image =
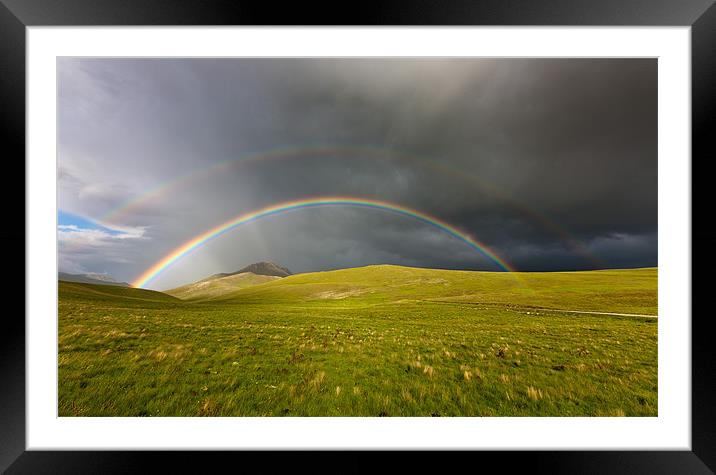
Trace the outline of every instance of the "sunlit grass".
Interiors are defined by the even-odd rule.
[[[498,297],[484,306],[454,298],[433,303],[435,288],[425,290],[432,298],[418,301],[405,298],[405,292],[391,302],[386,291],[368,298],[319,299],[307,294],[290,302],[274,288],[277,282],[258,286],[244,299],[189,304],[160,294],[129,289],[60,283],[59,318],[59,415],[68,416],[657,416],[657,320],[650,318],[598,316],[534,311],[552,298],[500,304]],[[656,308],[656,273],[653,269],[651,288],[644,284],[631,303],[615,287],[602,300],[619,302],[621,306],[613,310]],[[645,305],[646,291],[653,291],[653,304]]]

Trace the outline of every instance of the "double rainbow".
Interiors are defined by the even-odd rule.
[[[433,226],[465,243],[493,262],[503,271],[516,271],[509,264],[499,257],[484,244],[446,222],[438,218],[416,210],[388,202],[351,197],[334,196],[284,202],[239,215],[224,222],[202,233],[179,246],[154,264],[132,282],[133,287],[143,287],[180,259],[215,238],[241,225],[266,217],[286,212],[302,209],[320,207],[350,206],[382,210],[413,218],[423,223]]]
[[[442,161],[420,156],[408,154],[395,150],[363,145],[309,144],[307,145],[278,147],[247,154],[239,158],[221,161],[210,166],[159,184],[148,189],[138,196],[126,200],[99,217],[101,223],[115,226],[123,222],[125,218],[153,201],[161,199],[192,186],[195,182],[221,174],[235,167],[241,167],[259,163],[310,157],[321,157],[325,158],[353,156],[357,158],[367,157],[378,160],[399,160],[420,166],[427,170],[434,172],[478,186],[482,191],[494,197],[560,238],[566,245],[595,265],[600,266],[601,262],[585,248],[583,244],[574,238],[569,233],[542,214],[528,207],[507,195],[494,185],[478,176],[445,165]]]

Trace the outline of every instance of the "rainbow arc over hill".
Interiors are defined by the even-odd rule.
[[[427,170],[477,186],[483,191],[496,198],[557,236],[572,249],[593,264],[598,266],[602,263],[585,248],[583,244],[574,238],[564,229],[543,215],[512,198],[488,181],[477,176],[445,165],[442,161],[375,146],[363,145],[310,144],[277,147],[218,162],[208,167],[197,170],[149,188],[139,195],[122,202],[99,217],[98,221],[107,225],[118,226],[130,215],[153,201],[161,199],[189,187],[197,181],[219,175],[235,167],[240,167],[269,162],[305,158],[324,158],[339,157],[370,158],[378,160],[396,160],[406,162],[420,166]]]
[[[180,245],[150,267],[132,282],[132,286],[137,287],[145,286],[173,264],[210,241],[242,225],[270,216],[302,209],[322,207],[337,207],[341,206],[360,207],[385,211],[412,218],[443,231],[468,245],[493,262],[500,270],[510,272],[516,270],[484,244],[441,219],[410,208],[389,202],[352,197],[338,196],[330,196],[283,202],[236,216],[200,234]]]

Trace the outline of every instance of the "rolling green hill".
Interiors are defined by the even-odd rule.
[[[657,315],[657,268],[572,272],[512,273],[425,269],[386,265],[378,265],[332,271],[301,274],[223,294],[217,292],[214,298],[225,302],[234,301],[241,303],[322,302],[327,304],[354,305],[423,301],[448,302],[468,304],[507,305],[568,310],[614,312]]]
[[[222,296],[240,289],[276,280],[282,278],[277,276],[258,275],[250,272],[245,272],[236,274],[213,276],[196,282],[172,289],[164,291],[165,293],[184,300],[198,300]]]
[[[58,281],[58,290],[60,299],[64,301],[69,301],[73,300],[86,301],[123,302],[133,304],[140,304],[146,302],[182,303],[179,299],[165,293],[151,290],[119,286],[95,284]]]
[[[657,315],[657,269],[521,274],[452,271],[386,266],[370,267],[297,275],[234,290],[215,298],[190,301],[143,289],[59,282],[58,369],[58,411],[60,416],[658,416],[658,318],[574,313],[570,310]]]

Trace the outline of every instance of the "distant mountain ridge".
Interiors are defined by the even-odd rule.
[[[282,277],[293,275],[293,273],[288,269],[272,262],[263,261],[261,262],[251,264],[235,272],[229,273],[221,273],[213,275],[212,277],[225,277],[238,274],[247,273],[252,273],[258,275]]]
[[[282,277],[274,276],[259,275],[249,272],[244,272],[236,274],[223,276],[214,275],[199,281],[164,291],[167,294],[185,300],[198,300],[218,297],[248,287],[262,284],[276,280],[280,280]]]
[[[105,274],[90,273],[86,274],[71,274],[62,272],[58,272],[58,280],[69,282],[116,286],[131,287],[127,282],[119,282],[110,276]]]
[[[293,275],[291,271],[272,262],[263,261],[251,264],[235,272],[215,274],[201,280],[175,288],[166,290],[164,292],[175,297],[185,300],[198,300],[218,297],[244,288],[263,284]]]

